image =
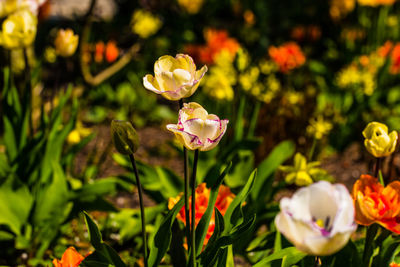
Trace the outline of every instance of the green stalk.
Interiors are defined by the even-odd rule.
[[[377,158],[375,166],[375,173],[374,177],[378,178],[380,169],[381,169],[381,158]]]
[[[185,146],[183,146],[184,162],[184,194],[185,206],[184,204],[185,210],[185,215],[186,223],[185,232],[187,240],[188,247],[189,249],[190,239],[190,221],[189,200],[189,166],[188,162],[189,162],[187,150]],[[179,101],[179,108],[182,109],[183,107],[183,101],[181,98]]]
[[[132,165],[136,178],[137,187],[138,187],[139,200],[141,215],[142,233],[144,256],[144,261],[145,267],[149,266],[148,265],[148,257],[146,236],[145,217],[144,207],[143,200],[143,194],[138,172],[136,165],[135,159],[133,154],[129,155]]]
[[[374,249],[373,244],[373,242],[378,230],[378,226],[377,224],[373,224],[369,226],[368,225],[366,236],[364,249],[363,254],[363,262],[362,266],[365,267],[369,267],[370,265],[371,257]]]
[[[254,136],[255,129],[257,124],[258,117],[261,106],[261,101],[256,101],[255,105],[251,119],[249,128],[248,135],[247,137],[250,138]]]
[[[195,150],[193,165],[192,180],[192,185],[191,183],[192,189],[192,208],[191,206],[192,212],[191,216],[192,214],[191,223],[192,221],[191,228],[191,240],[192,244],[191,249],[191,256],[192,266],[195,267],[196,265],[196,258],[195,253],[196,255],[195,238],[195,197],[196,181],[197,163],[198,161],[199,149]]]
[[[312,161],[313,159],[314,154],[317,143],[317,139],[314,137],[312,145],[309,152],[309,161]]]
[[[239,106],[236,119],[235,130],[235,141],[238,141],[242,139],[243,137],[243,131],[244,129],[243,120],[246,101],[246,97],[245,96],[241,96],[239,104]]]
[[[28,110],[32,109],[33,100],[33,96],[31,79],[32,79],[28,56],[27,52],[27,48],[23,48],[23,52],[25,63],[25,83],[24,94],[28,94],[26,99],[29,101],[28,106]],[[29,112],[29,136],[33,138],[34,132],[34,130],[32,116],[31,112]]]

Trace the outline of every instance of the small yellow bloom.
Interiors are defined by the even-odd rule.
[[[57,36],[54,43],[55,47],[55,51],[57,55],[64,57],[68,57],[72,56],[75,52],[77,48],[79,40],[79,36],[74,34],[73,30],[69,29],[63,30],[65,29],[60,29],[57,34]]]
[[[333,127],[331,123],[324,120],[322,116],[317,116],[319,117],[310,119],[309,123],[310,123],[307,127],[307,133],[317,139],[322,139],[322,137],[328,134],[332,128]]]
[[[288,184],[295,184],[298,186],[307,186],[315,181],[322,180],[330,180],[332,179],[326,171],[317,167],[321,164],[317,161],[307,162],[306,157],[299,153],[295,153],[294,159],[293,166],[280,166],[279,169],[287,174],[284,181]]]
[[[203,4],[203,1],[205,0],[178,0],[178,4],[187,11],[187,12],[191,14],[195,14],[198,13]]]
[[[155,77],[149,74],[144,77],[143,80],[144,87],[149,90],[161,95],[169,100],[177,100],[189,97],[196,91],[204,75],[208,69],[205,65],[199,70],[196,71],[196,66],[191,57],[183,54],[178,54],[175,58],[168,55],[160,57],[156,62],[154,66]]]
[[[374,122],[370,122],[366,127],[362,133],[365,138],[364,144],[369,153],[378,158],[388,156],[393,153],[396,147],[398,136],[397,132],[393,131],[388,135],[388,127],[382,123]]]
[[[54,48],[50,46],[49,46],[45,48],[44,56],[45,60],[50,63],[54,63],[55,62],[57,57],[56,52]]]
[[[74,130],[71,131],[67,137],[67,142],[72,145],[80,143],[83,137],[84,138],[88,136],[92,133],[92,129],[90,128],[85,128],[82,124],[82,122],[78,121]]]
[[[133,33],[134,33],[145,39],[153,35],[159,30],[162,25],[162,23],[160,19],[149,12],[141,9],[135,11],[132,17],[131,25]]]
[[[32,44],[36,36],[37,26],[37,19],[28,9],[24,9],[16,12],[8,16],[6,20],[2,23],[2,30],[0,33],[0,45],[7,49],[13,49],[26,47]]]

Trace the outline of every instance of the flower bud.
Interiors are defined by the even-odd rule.
[[[388,127],[382,123],[374,122],[370,122],[366,127],[362,133],[365,138],[364,144],[369,153],[378,158],[387,156],[394,152],[397,142],[398,135],[396,131],[392,131],[389,135],[388,132]]]
[[[56,53],[58,55],[64,57],[68,57],[72,56],[75,52],[77,48],[79,39],[79,36],[74,34],[74,32],[70,29],[60,29],[57,34],[57,36],[54,42]]]
[[[113,120],[111,123],[111,136],[115,147],[119,153],[129,155],[134,153],[138,149],[139,143],[139,138],[137,133],[130,122],[124,121]]]

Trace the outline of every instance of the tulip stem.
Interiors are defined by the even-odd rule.
[[[141,215],[142,233],[144,252],[144,261],[145,267],[149,266],[148,265],[147,261],[148,259],[147,254],[147,248],[146,233],[145,220],[145,216],[143,200],[143,194],[138,172],[136,165],[135,159],[133,153],[129,155],[132,165],[136,178],[137,187],[138,187],[139,200]]]
[[[192,244],[191,249],[191,256],[192,266],[195,267],[196,265],[196,260],[195,255],[196,251],[195,242],[195,200],[196,179],[197,165],[198,160],[199,150],[197,149],[194,154],[193,168],[192,179],[192,185],[191,183],[192,189],[192,203],[191,211],[192,209],[191,217],[192,215],[191,222],[192,222],[191,227],[191,240]]]
[[[380,169],[381,167],[381,158],[377,158],[376,160],[375,169],[375,175],[374,177],[378,178]]]
[[[315,258],[315,262],[314,267],[318,267],[322,266],[322,264],[321,260],[319,256],[316,256]]]
[[[188,247],[189,247],[191,237],[190,236],[190,221],[189,200],[189,162],[187,150],[185,146],[183,146],[184,162],[184,192],[185,206],[184,204],[185,209],[186,229],[185,233],[186,235]],[[183,101],[181,98],[179,101],[179,108],[182,109],[183,107]]]
[[[28,55],[27,50],[28,49],[24,47],[23,52],[25,64],[25,85],[24,92],[27,96],[27,101],[29,101],[28,105],[28,109],[32,109],[32,100],[33,96],[31,79],[31,72]],[[29,112],[29,116],[28,120],[29,124],[29,136],[33,138],[34,132],[34,130],[32,116],[31,112]]]

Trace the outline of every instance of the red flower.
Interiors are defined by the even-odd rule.
[[[204,214],[207,208],[210,194],[210,189],[207,188],[205,183],[201,183],[196,189],[196,201],[195,205],[196,209],[195,220],[195,225],[197,226],[201,218]],[[235,197],[228,187],[221,185],[219,189],[218,195],[216,201],[215,206],[223,216],[225,214],[227,209]],[[214,213],[213,213],[206,236],[204,241],[204,245],[207,244],[214,231],[215,226],[215,222]],[[178,220],[182,221],[186,227],[185,211],[185,207],[184,205],[177,215]],[[178,197],[174,198],[170,198],[168,204],[169,209],[172,209],[175,204],[181,199],[182,193]],[[190,212],[191,214],[191,199],[189,199]]]

